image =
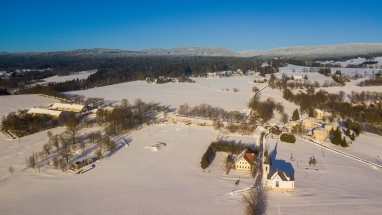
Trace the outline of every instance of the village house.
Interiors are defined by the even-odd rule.
[[[90,112],[93,114],[96,114],[100,112],[101,110],[105,113],[106,112],[111,113],[113,112],[115,108],[111,106],[105,106],[107,107],[94,109]]]
[[[312,135],[314,139],[320,141],[324,141],[328,136],[328,135],[327,131],[323,128],[316,128],[312,130],[313,135]]]
[[[314,124],[314,120],[311,118],[306,118],[302,120],[302,125],[303,125],[305,129],[309,129],[313,128]]]
[[[294,80],[297,81],[302,81],[303,80],[303,76],[293,76]]]
[[[37,115],[47,115],[57,119],[61,117],[62,115],[62,111],[49,110],[45,109],[37,108],[32,108],[26,113],[29,114],[30,114],[34,116]]]
[[[278,126],[274,126],[269,129],[269,133],[277,135],[280,135],[282,132]]]
[[[322,120],[324,116],[324,112],[318,109],[315,109],[314,114],[315,118],[319,120]]]
[[[54,110],[65,111],[79,113],[88,111],[88,108],[84,105],[70,104],[58,103],[54,103],[52,107],[50,109]]]
[[[234,169],[244,171],[252,171],[254,166],[255,157],[255,153],[251,153],[246,149],[238,155],[234,162],[233,167],[234,165]]]
[[[335,130],[336,130],[338,129],[331,124],[323,124],[323,126],[328,134],[329,134],[332,129]]]

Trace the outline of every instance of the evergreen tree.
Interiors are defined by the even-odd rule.
[[[346,142],[345,137],[343,137],[340,145],[342,146],[340,147],[347,147],[348,146]]]
[[[345,136],[348,136],[350,135],[350,129],[348,127],[345,134],[347,135]]]
[[[340,129],[338,126],[337,129],[331,132],[333,133],[331,142],[336,145],[342,145],[342,142]]]
[[[299,116],[299,114],[298,109],[295,109],[292,115],[292,120],[295,121],[300,119]]]
[[[353,141],[355,140],[355,136],[354,133],[356,132],[353,132],[350,138],[351,138],[352,142]]]

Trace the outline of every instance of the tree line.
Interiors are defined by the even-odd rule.
[[[7,115],[2,117],[2,124],[1,131],[10,133],[19,138],[34,133],[50,128],[55,127],[58,125],[63,123],[59,119],[55,119],[48,115],[34,115],[28,114],[24,111],[20,113],[11,112]]]

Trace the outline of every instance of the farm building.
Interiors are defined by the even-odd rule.
[[[62,111],[75,112],[77,113],[84,112],[88,111],[87,107],[84,105],[70,104],[58,103],[54,103],[52,107],[50,109],[58,110]]]
[[[218,75],[214,72],[210,72],[212,73],[207,73],[206,77],[214,77]]]
[[[254,81],[254,83],[266,83],[267,81],[267,79],[263,78],[256,78]]]
[[[75,163],[71,165],[71,168],[75,170],[77,170],[89,164],[91,164],[95,161],[91,158],[88,158],[82,161],[78,161]]]
[[[252,171],[253,165],[254,167],[253,163],[255,159],[255,155],[254,153],[250,153],[248,150],[244,150],[243,152],[239,154],[235,160],[233,166],[234,164],[234,169],[238,170],[247,171]]]
[[[62,111],[49,110],[45,109],[37,108],[32,108],[26,113],[33,115],[45,115],[52,116],[54,118],[60,118],[62,115]]]

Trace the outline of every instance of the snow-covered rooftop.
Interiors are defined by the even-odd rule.
[[[72,104],[58,103],[54,103],[52,107],[50,108],[52,109],[56,109],[60,108],[71,109],[79,110],[79,111],[83,109],[86,106],[82,105]]]
[[[62,112],[63,111],[50,110],[39,108],[32,108],[26,113],[31,114],[45,114],[53,116],[59,117]]]

